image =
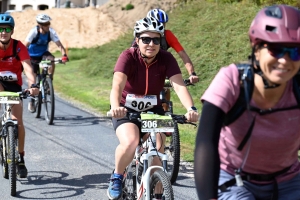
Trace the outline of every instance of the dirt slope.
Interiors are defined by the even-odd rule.
[[[36,25],[35,16],[40,13],[46,13],[52,18],[51,25],[54,28],[58,34],[60,39],[64,46],[69,47],[77,47],[75,48],[89,47],[101,45],[111,40],[115,39],[129,29],[133,29],[134,23],[145,16],[150,9],[155,8],[160,8],[167,11],[172,9],[175,5],[176,0],[136,0],[132,1],[128,0],[109,0],[107,3],[97,8],[90,7],[86,8],[76,8],[66,9],[62,8],[58,9],[55,8],[44,11],[27,10],[19,13],[12,13],[16,24],[13,38],[20,39],[23,43],[30,29]],[[129,11],[121,10],[130,2],[135,8]],[[50,44],[50,51],[55,51],[58,49],[52,41]]]

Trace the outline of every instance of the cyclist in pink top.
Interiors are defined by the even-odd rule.
[[[132,47],[122,52],[117,61],[114,71],[112,87],[110,98],[112,119],[113,125],[120,143],[116,148],[115,157],[115,170],[111,177],[109,186],[107,193],[109,199],[120,199],[122,192],[122,186],[123,174],[125,169],[133,159],[136,147],[143,136],[140,131],[141,126],[140,122],[134,121],[130,121],[126,116],[127,110],[136,112],[149,111],[159,114],[164,114],[164,112],[159,97],[160,92],[163,88],[165,79],[168,76],[174,87],[176,93],[187,111],[185,115],[188,121],[198,121],[198,114],[191,97],[184,83],[178,64],[172,54],[166,51],[160,50],[160,40],[164,32],[164,26],[152,17],[146,18],[136,22],[134,29],[134,35],[136,39],[137,47]],[[162,146],[166,136],[162,135],[157,138],[157,146]],[[156,194],[155,199],[161,199],[162,194]],[[159,164],[156,157],[152,163]],[[164,147],[158,151],[164,152]]]
[[[249,35],[252,48],[251,60],[242,77],[238,68],[239,64],[232,64],[220,70],[202,97],[203,108],[196,140],[194,173],[197,191],[199,199],[240,200],[253,200],[270,199],[275,200],[300,199],[300,164],[298,158],[298,152],[300,145],[300,112],[295,91],[296,76],[300,68],[300,13],[298,9],[287,5],[274,5],[262,9],[258,13],[251,24],[249,31]],[[239,99],[240,93],[250,94],[248,99],[242,103],[246,108],[230,123],[224,123]],[[238,108],[243,109],[243,105]]]

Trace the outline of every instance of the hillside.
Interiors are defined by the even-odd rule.
[[[63,45],[72,48],[81,48],[85,47],[87,48],[101,45],[115,39],[133,27],[135,22],[146,15],[149,10],[153,8],[161,8],[165,10],[169,10],[173,8],[176,0],[166,0],[162,1],[152,0],[135,0],[133,3],[129,0],[110,0],[105,4],[98,8],[89,7],[85,8],[73,8],[67,9],[63,8],[57,9],[57,8],[41,11],[28,10],[21,12],[12,13],[16,23],[15,30],[13,37],[24,42],[25,39],[28,33],[36,24],[35,18],[38,13],[46,13],[52,18],[51,25],[57,32]],[[126,11],[121,9],[130,3],[134,5],[134,9]],[[55,44],[50,43],[50,51],[56,51],[57,49]]]

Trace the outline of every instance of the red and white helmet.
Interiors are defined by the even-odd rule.
[[[273,43],[287,43],[300,44],[300,12],[297,8],[285,5],[276,5],[272,6],[266,7],[260,10],[252,22],[249,31],[249,36],[251,41],[254,45],[259,43],[263,41]]]
[[[44,23],[51,22],[49,21],[53,19],[49,18],[51,17],[45,14],[39,14],[38,16],[37,14],[36,21],[39,23]]]

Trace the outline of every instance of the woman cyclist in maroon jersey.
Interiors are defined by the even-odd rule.
[[[123,173],[126,167],[133,159],[136,147],[139,143],[139,139],[144,136],[140,133],[141,123],[132,121],[125,117],[127,111],[135,112],[150,111],[159,114],[165,114],[159,98],[160,91],[163,90],[165,78],[169,77],[173,84],[174,89],[183,105],[187,110],[186,116],[187,120],[194,122],[198,120],[198,114],[191,97],[184,83],[179,66],[172,54],[166,51],[160,50],[160,40],[164,33],[164,25],[152,17],[137,21],[134,30],[134,35],[136,39],[137,47],[132,47],[122,52],[118,59],[114,69],[112,88],[110,98],[112,119],[115,130],[120,143],[116,148],[115,157],[115,170],[111,177],[109,187],[107,192],[109,199],[119,199],[122,193],[122,185]],[[157,137],[157,146],[162,146],[166,136],[161,137]],[[161,199],[161,194],[156,194],[156,199]],[[164,148],[160,148],[160,152],[164,152]],[[157,164],[160,162],[152,161]]]

